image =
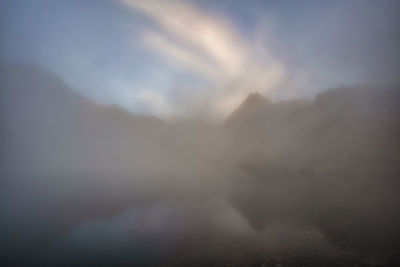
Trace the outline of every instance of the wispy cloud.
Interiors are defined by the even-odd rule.
[[[202,77],[212,85],[212,91],[207,90],[207,109],[210,116],[224,116],[233,110],[249,92],[258,91],[265,93],[278,85],[284,79],[284,68],[280,62],[272,58],[257,40],[246,40],[239,35],[232,24],[226,19],[214,14],[210,14],[190,3],[178,0],[167,1],[145,0],[121,0],[126,6],[145,15],[155,23],[154,27],[143,29],[142,37],[144,45],[169,61],[172,65],[194,73]]]
[[[170,113],[170,109],[171,107],[167,100],[162,94],[158,92],[153,90],[143,89],[144,90],[139,90],[134,96],[137,100],[143,103],[146,109],[150,109],[154,114],[159,115],[163,115],[168,114]]]
[[[170,41],[163,36],[158,33],[154,32],[146,32],[144,36],[144,43],[149,47],[155,50],[167,58],[173,61],[182,65],[182,67],[189,68],[194,71],[197,71],[201,74],[207,77],[212,77],[215,75],[215,71],[213,71],[213,65],[206,60],[195,53],[189,51],[184,47],[178,45]]]

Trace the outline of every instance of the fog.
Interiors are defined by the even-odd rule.
[[[222,124],[198,120],[164,121],[155,117],[131,114],[116,106],[101,106],[74,92],[62,81],[50,73],[33,66],[3,64],[1,85],[2,145],[1,213],[2,260],[9,265],[92,265],[175,265],[232,264],[236,265],[267,264],[348,264],[391,263],[397,261],[399,213],[398,185],[399,163],[399,87],[359,87],[330,89],[311,100],[272,102],[262,95],[253,93]]]
[[[399,266],[400,258],[400,82],[398,78],[399,38],[395,2],[337,1],[311,7],[309,2],[299,5],[260,3],[227,5],[225,0],[212,5],[209,1],[96,1],[97,6],[84,1],[59,2],[60,8],[48,1],[38,1],[37,6],[18,1],[2,3],[0,58],[0,266]],[[110,21],[107,29],[102,21]]]

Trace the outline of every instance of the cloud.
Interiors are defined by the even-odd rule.
[[[283,81],[285,74],[284,65],[272,57],[265,47],[265,43],[260,43],[261,39],[256,36],[253,40],[247,40],[238,34],[233,24],[223,17],[211,14],[190,3],[182,1],[171,1],[165,2],[161,1],[121,0],[126,6],[150,18],[154,25],[142,30],[142,41],[145,46],[164,58],[172,66],[199,76],[210,84],[213,90],[203,89],[206,100],[201,102],[201,108],[207,111],[209,117],[222,117],[230,113],[245,98],[248,93],[255,91],[266,93],[275,88]],[[187,99],[187,102],[196,103],[193,99]],[[196,107],[191,107],[192,110],[200,110]],[[183,110],[180,106],[176,110]],[[190,91],[190,86],[186,89]]]
[[[216,73],[212,70],[213,66],[211,64],[199,56],[192,52],[185,49],[185,48],[171,42],[164,37],[157,33],[153,32],[147,32],[144,36],[144,41],[147,46],[152,48],[164,56],[178,63],[182,64],[182,67],[189,68],[202,74],[207,77],[213,77]]]
[[[153,90],[143,89],[134,94],[134,98],[141,102],[144,106],[145,109],[149,109],[150,110],[154,113],[158,115],[169,114],[171,108],[166,98],[162,94],[157,92]]]
[[[240,69],[245,59],[245,54],[240,46],[241,41],[228,24],[220,19],[207,14],[194,6],[182,1],[167,1],[169,2],[156,1],[124,0],[125,3],[149,16],[159,25],[161,29],[177,40],[179,40],[184,46],[177,47],[187,51],[191,48],[201,55],[205,56],[214,66],[218,67],[218,71],[229,74],[236,74]]]

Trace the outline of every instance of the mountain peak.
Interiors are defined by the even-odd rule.
[[[244,101],[240,106],[239,108],[243,106],[249,106],[259,105],[263,105],[267,103],[270,103],[270,100],[259,93],[257,92],[253,92],[255,93],[250,93]]]
[[[247,97],[233,113],[229,116],[228,120],[235,119],[236,117],[240,117],[244,115],[245,114],[251,113],[264,107],[271,103],[269,99],[257,92],[253,92],[255,93],[250,93]]]

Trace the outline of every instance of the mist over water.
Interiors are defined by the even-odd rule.
[[[38,6],[45,8],[41,17],[29,24],[36,8],[22,1],[4,2],[1,34],[6,37],[0,48],[0,266],[397,266],[400,262],[400,92],[397,57],[398,29],[392,11],[398,5],[394,2],[338,2],[311,7],[310,2],[298,7],[298,22],[304,29],[293,29],[290,17],[294,7],[287,4],[235,4],[229,10],[225,3],[212,4],[207,1],[99,1],[94,12],[85,2],[60,2],[63,12],[50,3],[40,0]],[[109,18],[113,26],[103,30],[115,39],[111,42],[93,29],[102,25],[101,18]],[[75,23],[81,27],[70,35],[76,46],[54,31],[66,32]],[[142,37],[128,51],[122,33]],[[262,19],[253,37],[249,14]],[[124,31],[127,21],[136,22],[134,32]],[[324,29],[339,39],[326,43]],[[336,57],[322,53],[321,47],[338,53]],[[55,16],[59,18],[51,28],[47,22]],[[288,42],[302,35],[297,46]],[[26,51],[23,37],[32,41]],[[111,55],[108,62],[96,53]],[[82,20],[82,9],[87,11],[87,21]],[[18,32],[31,32],[27,37],[18,36]],[[371,36],[380,38],[380,47]],[[54,53],[55,46],[64,53]],[[310,17],[316,20],[310,27]]]

